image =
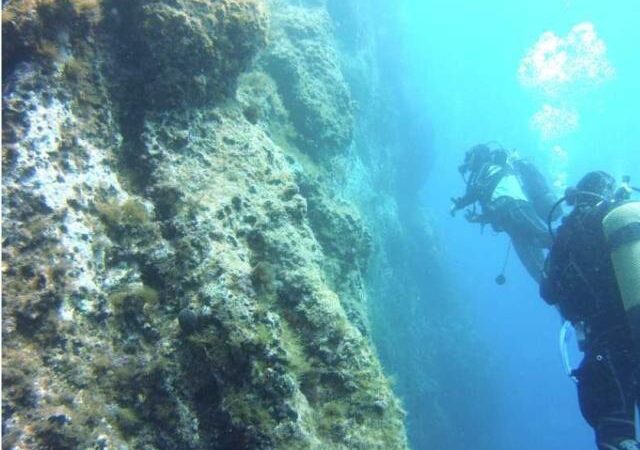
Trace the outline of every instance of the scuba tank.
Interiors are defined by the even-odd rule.
[[[616,278],[635,345],[637,361],[640,361],[640,202],[635,201],[621,204],[608,213],[602,221],[604,231],[610,250]]]
[[[530,200],[538,216],[546,221],[550,213],[557,200],[557,198],[550,188],[543,174],[531,162],[521,159],[516,159],[511,163],[529,200]],[[560,217],[562,213],[561,209],[556,209],[553,214],[552,221],[554,221]]]

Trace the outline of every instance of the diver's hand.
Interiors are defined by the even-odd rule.
[[[483,220],[481,215],[475,213],[471,210],[467,209],[465,213],[465,218],[468,222],[473,223],[483,223]]]

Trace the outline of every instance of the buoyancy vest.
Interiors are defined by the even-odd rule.
[[[602,225],[602,219],[610,209],[610,204],[603,203],[597,206],[576,208],[564,221],[558,232],[555,242],[548,257],[540,291],[541,295],[548,303],[557,305],[563,317],[573,323],[584,323],[589,333],[591,345],[617,338],[628,331],[624,329],[625,319],[625,312]]]
[[[511,164],[523,187],[528,200],[532,203],[537,214],[541,218],[546,222],[550,213],[558,198],[551,189],[542,173],[538,170],[534,164],[524,159],[514,159]],[[555,212],[553,220],[558,219],[562,213],[559,207]]]
[[[518,177],[512,173],[505,173],[501,178],[494,190],[491,197],[491,202],[501,197],[509,197],[516,200],[523,200],[527,201],[528,199],[519,181]]]

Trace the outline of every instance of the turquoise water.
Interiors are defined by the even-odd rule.
[[[461,216],[454,219],[448,216],[449,198],[462,192],[464,187],[455,169],[470,145],[495,140],[535,161],[561,192],[588,171],[602,168],[618,178],[626,174],[640,184],[640,130],[637,124],[637,106],[640,102],[640,61],[638,55],[640,4],[635,1],[555,1],[517,2],[500,0],[435,2],[406,0],[398,3],[397,18],[404,47],[395,57],[402,75],[405,101],[423,117],[423,150],[429,152],[428,174],[420,198],[433,212],[439,237],[444,243],[446,258],[460,294],[472,305],[474,321],[479,330],[478,345],[495,369],[491,398],[468,398],[468,405],[452,405],[452,409],[485,411],[465,427],[473,429],[474,437],[467,434],[450,440],[451,449],[466,448],[475,441],[479,448],[534,450],[594,449],[592,432],[580,415],[574,383],[564,374],[558,348],[559,316],[538,297],[537,288],[512,254],[506,269],[507,283],[502,288],[493,282],[503,263],[508,239],[467,223]],[[556,52],[567,51],[568,59],[557,67],[547,65],[535,70],[524,61],[547,31],[547,43],[557,43]],[[425,448],[419,440],[419,426],[409,418],[409,429],[415,448]],[[518,75],[522,66],[533,72],[528,79]]]
[[[493,140],[536,163],[560,194],[589,170],[604,170],[640,186],[640,133],[637,106],[640,102],[640,3],[636,0],[541,0],[537,2],[457,0],[3,0],[3,74],[3,244],[4,264],[3,361],[9,375],[3,387],[3,433],[10,448],[116,448],[197,449],[404,448],[403,416],[369,347],[368,338],[407,414],[405,424],[412,450],[594,450],[593,433],[580,414],[575,385],[564,372],[559,349],[560,317],[539,298],[537,287],[508,248],[508,237],[449,215],[450,199],[465,191],[457,169],[467,148]],[[493,282],[505,266],[506,285]]]

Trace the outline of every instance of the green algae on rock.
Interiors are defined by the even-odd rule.
[[[158,123],[147,121],[145,140],[154,153],[156,187],[160,194],[168,189],[182,191],[181,197],[200,204],[191,210],[190,217],[174,216],[175,241],[184,241],[190,247],[203,246],[198,263],[188,267],[189,285],[181,275],[172,284],[184,286],[183,292],[210,325],[188,339],[191,357],[210,362],[207,371],[228,379],[247,380],[238,386],[215,385],[221,399],[219,407],[226,412],[238,433],[247,433],[246,426],[251,425],[253,439],[281,448],[319,448],[323,445],[335,448],[376,448],[382,432],[394,436],[393,428],[401,426],[399,409],[365,339],[347,320],[340,299],[322,279],[324,257],[306,217],[306,201],[298,192],[295,175],[283,154],[260,129],[245,121],[239,107],[215,110],[216,121],[205,120],[214,112],[207,110],[185,112],[190,120],[179,118],[167,121],[164,113]],[[382,428],[377,436],[372,435],[365,420],[360,425],[358,416],[377,400],[389,403],[389,429]],[[183,122],[198,127],[209,141],[195,140],[178,154],[171,149],[172,135],[181,131]],[[334,421],[335,410],[323,410],[326,402],[342,405],[343,432],[319,425]],[[312,391],[305,393],[295,380],[308,378],[310,372],[318,372]],[[205,224],[210,224],[213,240],[193,238],[204,231]],[[296,372],[301,364],[290,357],[306,361],[304,373]],[[184,363],[185,371],[194,370],[194,363]],[[268,432],[275,427],[278,432],[274,439]],[[196,230],[187,223],[202,224]],[[210,133],[200,129],[209,126]]]
[[[48,60],[64,57],[63,47],[70,42],[78,43],[84,41],[87,34],[92,33],[102,18],[102,0],[14,0],[9,2],[3,2],[2,9],[2,31],[3,73],[8,73],[17,63],[31,58],[38,57]]]
[[[248,67],[258,50],[266,44],[267,11],[261,0],[246,0],[242,1],[224,0],[211,1],[205,0],[183,0],[175,2],[152,0],[141,2],[132,13],[139,17],[140,37],[145,50],[142,54],[142,64],[143,76],[149,80],[145,91],[153,107],[162,107],[180,105],[194,105],[213,100],[219,100],[233,92],[237,76]]]

